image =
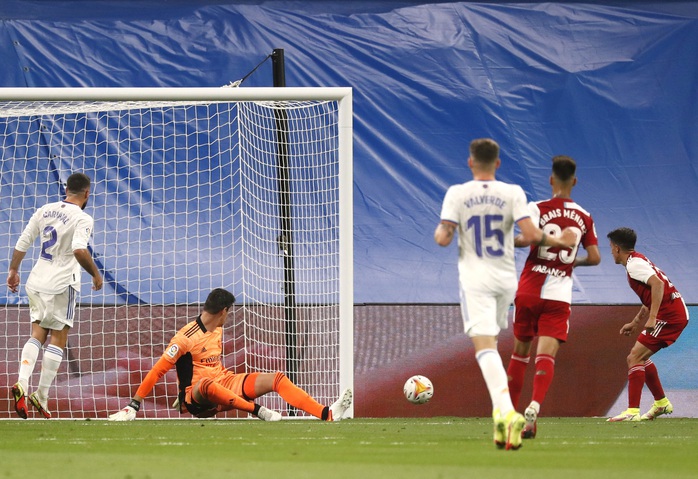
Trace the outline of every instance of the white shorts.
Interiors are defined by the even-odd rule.
[[[498,336],[500,331],[508,328],[508,315],[515,296],[515,290],[508,292],[495,295],[491,294],[476,292],[466,292],[461,289],[461,309],[464,325],[465,333],[471,337],[476,336]]]
[[[62,330],[66,326],[73,328],[74,317],[77,297],[77,292],[73,287],[68,287],[65,292],[57,294],[52,294],[42,293],[25,288],[29,301],[30,317],[32,323],[38,323],[43,329],[58,330]]]

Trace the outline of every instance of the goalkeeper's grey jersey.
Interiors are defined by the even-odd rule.
[[[26,286],[35,291],[52,294],[63,293],[70,285],[79,292],[80,288],[81,267],[74,256],[73,251],[79,249],[86,249],[93,229],[93,219],[78,206],[67,202],[62,201],[45,205],[38,209],[32,216],[17,242],[15,249],[26,252],[39,236],[41,242],[39,256],[27,280]]]

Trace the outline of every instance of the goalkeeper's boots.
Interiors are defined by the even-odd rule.
[[[521,434],[523,439],[532,439],[536,437],[537,429],[537,412],[535,408],[530,406],[525,410],[524,415],[526,422]]]
[[[662,398],[662,399],[654,401],[653,405],[649,411],[641,416],[641,420],[644,421],[653,420],[658,417],[665,414],[673,414],[673,406],[666,397]]]
[[[276,421],[280,421],[282,417],[281,413],[277,411],[261,406],[257,414],[257,417],[264,421],[274,422]]]
[[[347,410],[351,407],[353,399],[352,389],[348,388],[343,391],[342,395],[329,407],[331,418],[328,420],[335,421],[340,421]]]
[[[639,408],[629,408],[617,416],[615,416],[607,419],[607,422],[635,422],[641,420],[640,416],[640,412]]]
[[[39,399],[38,395],[36,392],[29,395],[29,400],[31,403],[37,410],[45,419],[51,419],[51,412],[47,409],[46,405],[42,403]]]
[[[506,425],[504,419],[501,415],[498,408],[493,411],[494,431],[494,440],[495,446],[499,449],[504,449],[506,445]]]
[[[507,434],[506,445],[506,450],[516,450],[520,448],[522,444],[522,432],[526,424],[526,420],[524,416],[512,409],[506,416],[504,420],[505,420]]]
[[[25,392],[21,384],[19,383],[14,384],[11,389],[15,405],[15,410],[18,416],[23,419],[27,419],[27,415],[28,411],[27,408]]]

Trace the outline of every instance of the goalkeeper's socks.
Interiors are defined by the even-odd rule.
[[[55,378],[63,358],[63,349],[62,349],[52,344],[46,348],[43,355],[41,372],[37,392],[39,399],[44,403],[47,401],[49,389]]]
[[[328,420],[329,412],[329,408],[320,404],[306,392],[294,384],[281,372],[277,372],[273,384],[273,390],[279,394],[287,403],[312,415],[320,419]]]
[[[22,350],[18,381],[26,393],[29,389],[28,382],[34,370],[35,366],[41,347],[41,342],[34,338],[30,338],[25,344]]]

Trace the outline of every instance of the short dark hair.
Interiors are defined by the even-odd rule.
[[[557,155],[552,158],[552,171],[554,176],[561,181],[565,182],[574,178],[576,170],[576,163],[574,159],[568,156],[562,155]]]
[[[637,234],[633,229],[626,227],[620,227],[608,233],[607,236],[610,241],[622,249],[626,251],[634,250],[637,238]]]
[[[470,155],[473,160],[483,164],[492,164],[499,158],[500,146],[493,140],[488,138],[474,139],[470,144]]]
[[[66,192],[72,194],[77,194],[82,192],[89,188],[91,183],[89,177],[83,173],[72,173],[68,178],[66,184]]]
[[[223,310],[232,306],[235,301],[234,295],[228,291],[222,288],[216,288],[210,292],[204,305],[204,311],[205,311],[211,314],[216,314]]]

